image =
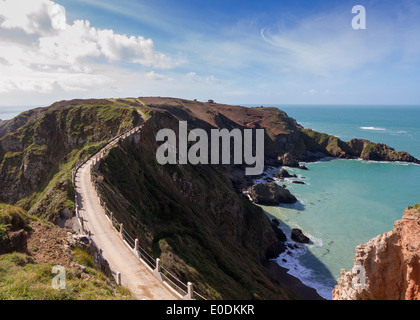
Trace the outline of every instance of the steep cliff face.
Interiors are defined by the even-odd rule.
[[[411,162],[419,164],[420,161],[406,152],[402,151],[398,151],[384,144],[376,143],[363,139],[353,139],[347,142],[341,140],[334,136],[314,131],[310,129],[302,129],[301,133],[306,149],[306,158],[310,154],[322,153],[329,156],[346,159],[359,158],[364,160],[381,161],[392,161]]]
[[[338,280],[338,284],[333,291],[333,300],[420,300],[420,211],[416,208],[405,209],[402,219],[395,222],[393,230],[380,235],[366,243],[359,245],[356,249],[356,253],[354,259],[354,263],[360,271],[360,265],[364,268],[366,284],[364,288],[357,288],[357,284],[362,275],[356,275],[356,272],[342,270],[341,276]],[[355,287],[353,281],[357,283]]]
[[[137,112],[126,106],[119,106],[108,100],[75,100],[59,102],[47,108],[34,109],[23,113],[11,120],[4,123],[0,126],[0,202],[18,204],[32,213],[55,220],[61,210],[73,210],[72,193],[71,170],[77,162],[90,154],[115,135],[131,127],[136,120]]]
[[[229,130],[236,128],[241,130],[246,129],[265,129],[265,149],[264,147],[266,165],[275,164],[279,164],[277,160],[278,156],[283,154],[289,152],[295,155],[303,156],[306,150],[304,142],[300,134],[300,130],[303,129],[294,119],[289,117],[285,112],[273,107],[267,108],[248,108],[240,106],[227,105],[223,104],[212,104],[181,99],[149,97],[141,98],[150,108],[165,110],[169,112],[181,120],[188,121],[188,125],[201,128],[207,131],[217,128],[220,129],[225,128]]]
[[[132,237],[138,237],[142,247],[147,249],[155,258],[159,257],[164,265],[181,279],[195,283],[197,291],[209,298],[218,299],[291,299],[292,295],[268,275],[262,264],[267,257],[274,258],[279,254],[279,241],[267,217],[261,209],[236,192],[221,166],[197,165],[159,165],[156,160],[156,133],[163,128],[170,128],[177,132],[178,120],[168,112],[160,110],[152,110],[140,133],[114,147],[99,165],[98,178],[100,189],[106,199],[108,207],[117,219],[122,222]]]
[[[415,158],[406,152],[399,152],[392,148],[384,144],[378,143],[373,143],[367,140],[363,139],[351,139],[347,144],[350,149],[349,154],[359,157],[365,160],[388,161],[395,161],[410,162],[419,163],[419,160]]]
[[[366,160],[399,161],[420,163],[420,161],[405,152],[399,152],[383,144],[375,143],[361,139],[354,139],[348,142],[343,141],[334,136],[304,128],[294,119],[288,116],[285,112],[273,107],[262,107],[250,108],[229,105],[199,102],[182,99],[154,97],[140,98],[150,107],[168,111],[179,119],[186,121],[193,126],[208,130],[214,128],[226,128],[230,130],[234,128],[245,129],[265,129],[265,165],[282,165],[281,157],[288,152],[295,160],[306,161],[316,160],[322,157],[329,156],[341,158],[361,158]]]

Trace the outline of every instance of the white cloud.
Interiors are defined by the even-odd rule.
[[[39,48],[38,53],[41,53],[44,57],[48,58],[52,61],[59,61],[64,63],[73,64],[79,61],[83,58],[93,57],[97,57],[101,55],[101,52],[98,43],[97,33],[95,28],[91,28],[89,21],[77,20],[71,26],[67,25],[63,31],[54,36],[40,37],[39,40]]]
[[[8,29],[21,29],[30,34],[44,34],[49,33],[54,30],[63,30],[66,25],[65,8],[60,5],[48,0],[32,0],[28,1],[22,0],[4,0],[0,2],[0,20],[1,21],[0,27]]]
[[[167,80],[172,80],[168,78],[167,78],[163,75],[155,72],[155,71],[151,70],[153,71],[147,72],[145,76],[148,78],[158,80],[162,80],[166,79]]]
[[[3,71],[0,75],[0,92],[2,93],[23,91],[26,92],[33,92],[46,94],[58,91],[71,91],[69,92],[79,91],[83,92],[95,86],[103,86],[112,83],[112,80],[106,76],[98,74],[92,74],[80,72],[67,72],[64,70],[58,70],[50,71],[48,66],[43,65],[44,70],[29,69],[23,66],[19,67],[15,65],[7,66],[1,69]]]
[[[188,78],[196,82],[197,82],[201,79],[197,76],[196,72],[190,72],[188,73],[187,74],[187,78]]]
[[[213,75],[211,75],[203,77],[196,74],[196,72],[190,72],[186,74],[187,78],[195,82],[200,83],[217,84],[221,83],[221,80],[217,78]]]
[[[333,93],[329,89],[321,90],[321,91],[316,89],[312,89],[302,92],[302,95],[305,96],[314,96],[323,97],[328,96]]]
[[[88,20],[76,20],[71,23],[67,22],[65,8],[51,0],[0,0],[0,93],[25,91],[46,94],[56,92],[83,92],[107,85],[115,84],[115,75],[124,73],[122,68],[118,68],[118,62],[131,63],[146,67],[151,67],[161,69],[170,69],[182,63],[162,53],[155,50],[153,40],[138,36],[128,36],[124,34],[119,34],[110,29],[101,29],[93,27]],[[163,75],[151,71],[147,74],[147,78],[162,79]],[[107,65],[115,68],[103,68]]]
[[[100,51],[108,60],[113,61],[123,60],[148,66],[153,66],[158,68],[167,69],[172,68],[177,63],[167,56],[154,50],[154,45],[152,39],[146,39],[141,36],[136,37],[116,34],[111,30],[97,30],[98,45]]]

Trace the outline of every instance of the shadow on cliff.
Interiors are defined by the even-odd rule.
[[[279,228],[283,231],[287,238],[286,244],[286,251],[279,256],[276,260],[272,260],[271,262],[276,264],[288,271],[289,270],[297,265],[297,269],[302,275],[307,274],[306,270],[310,270],[310,273],[315,274],[314,279],[311,279],[311,283],[317,282],[319,284],[315,286],[318,291],[322,286],[322,291],[324,292],[328,290],[328,288],[333,289],[337,282],[333,275],[326,265],[307,249],[307,246],[316,245],[311,238],[309,244],[301,244],[291,240],[291,235],[292,227],[283,221],[271,214],[265,211],[270,220],[274,219],[279,221]],[[303,290],[301,297],[302,299],[306,299],[305,295],[309,290]],[[329,254],[329,249],[325,248],[325,252],[322,256]],[[301,287],[303,286],[297,282],[301,282],[303,281],[295,277],[298,281],[294,281]],[[304,255],[304,259],[298,262],[298,258]],[[304,286],[311,287],[309,283]],[[310,295],[308,299],[312,299]],[[307,233],[307,236],[311,237]],[[297,277],[301,278],[303,277],[299,276]],[[317,294],[320,294],[319,290]]]

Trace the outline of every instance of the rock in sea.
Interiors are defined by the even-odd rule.
[[[302,181],[292,181],[292,183],[297,184],[306,184]]]
[[[290,153],[286,153],[283,155],[278,157],[278,161],[282,164],[280,165],[291,167],[299,167],[299,162],[295,159],[294,158]]]
[[[295,178],[297,177],[296,174],[291,175],[286,169],[282,168],[278,174],[276,176],[279,178]]]
[[[303,233],[300,229],[294,228],[293,228],[291,232],[291,239],[297,242],[302,243],[309,243],[310,239],[306,236]]]
[[[260,183],[252,186],[249,190],[249,194],[253,202],[263,205],[278,205],[281,203],[293,203],[297,202],[296,197],[291,194],[290,191],[278,185],[274,182],[267,183]]]

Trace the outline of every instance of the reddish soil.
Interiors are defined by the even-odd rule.
[[[70,266],[72,259],[72,251],[69,244],[68,230],[59,228],[55,226],[50,225],[38,222],[32,222],[31,225],[33,229],[29,234],[27,242],[27,254],[33,257],[36,263],[53,262],[66,267]]]

